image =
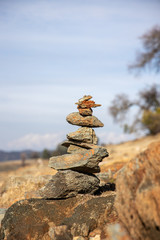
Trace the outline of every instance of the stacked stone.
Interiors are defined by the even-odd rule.
[[[99,164],[103,159],[109,155],[106,148],[97,145],[98,140],[96,136],[95,132],[92,128],[100,127],[104,126],[102,122],[92,115],[92,108],[98,107],[102,105],[98,104],[95,104],[95,102],[90,100],[93,96],[86,96],[86,95],[78,101],[77,106],[79,112],[75,112],[68,115],[66,119],[69,123],[74,125],[81,126],[77,131],[67,134],[67,139],[62,145],[67,147],[68,154],[65,154],[61,156],[51,157],[49,161],[49,167],[57,170],[58,172],[52,178],[47,185],[43,187],[40,191],[41,196],[45,198],[59,199],[71,197],[75,196],[78,194],[84,194],[88,193],[92,194],[98,190],[100,181],[94,173],[100,172]]]

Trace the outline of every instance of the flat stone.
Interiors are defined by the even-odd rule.
[[[87,127],[103,127],[104,125],[99,119],[94,116],[85,116],[87,117],[81,116],[78,112],[74,112],[70,114],[69,114],[66,119],[68,123],[73,124],[71,125],[75,125]]]
[[[79,110],[80,115],[85,116],[92,116],[92,112],[93,112],[91,108],[84,108],[86,109],[82,108],[78,108],[78,112]]]
[[[41,188],[39,192],[41,196],[42,197],[46,199],[61,199],[66,198],[73,197],[80,193],[81,194],[93,194],[97,189],[98,191],[100,181],[95,175],[91,174],[85,174],[70,170],[67,170],[63,171],[58,171],[46,185],[42,188]]]
[[[95,102],[94,101],[90,101],[90,99],[93,97],[89,95],[85,95],[83,98],[79,99],[77,103],[74,103],[78,105],[78,108],[85,108],[83,109],[88,108],[89,108],[101,106],[101,104],[95,104]]]
[[[86,148],[81,147],[74,145],[70,145],[67,150],[68,153],[82,153],[87,150],[86,149]]]
[[[92,97],[91,95],[85,95],[77,101],[79,102],[74,104],[79,104],[83,102],[84,101],[90,100]]]
[[[90,101],[86,100],[82,101],[84,102],[78,103],[76,104],[78,104],[78,108],[93,108],[101,106],[101,104],[95,104],[95,102],[93,101],[88,100]]]
[[[83,142],[95,144],[97,144],[98,140],[98,138],[96,136],[95,132],[92,128],[86,127],[82,127],[77,130],[77,131],[67,134],[67,138],[70,140],[78,141]]]
[[[49,163],[49,167],[53,168],[57,170],[64,170],[69,169],[81,172],[88,173],[95,173],[100,171],[98,164],[103,160],[103,158],[108,156],[109,155],[106,148],[94,145],[97,146],[93,148],[85,151],[82,153],[65,154],[63,155],[50,158]]]
[[[91,149],[98,146],[96,145],[91,144],[75,141],[71,140],[73,141],[65,141],[60,145],[67,147],[71,146],[69,145],[74,145],[80,147],[88,149]]]

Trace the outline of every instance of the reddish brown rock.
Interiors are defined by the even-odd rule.
[[[2,227],[0,233],[0,240],[25,240],[29,239],[38,240],[65,240],[72,240],[76,236],[80,236],[88,238],[89,233],[96,228],[102,228],[111,221],[114,215],[114,221],[117,221],[117,215],[114,206],[115,193],[109,192],[102,196],[81,195],[76,197],[66,199],[56,200],[32,199],[19,201],[14,204],[8,209],[2,222]]]
[[[86,150],[85,152],[81,153],[65,154],[60,156],[52,157],[50,158],[49,163],[49,167],[53,168],[57,170],[64,170],[69,169],[81,172],[88,173],[95,173],[100,171],[100,169],[98,165],[103,159],[103,158],[108,156],[109,155],[106,148],[98,146],[97,146],[92,149]]]
[[[89,100],[93,97],[89,95],[87,96],[86,94],[83,98],[79,99],[78,103],[75,103],[79,106],[76,108],[80,109],[79,108],[85,109],[90,108],[94,108],[102,105],[100,104],[96,104],[94,103],[96,102]]]
[[[95,132],[92,128],[86,127],[82,127],[77,130],[77,131],[67,134],[67,138],[72,141],[72,140],[76,141],[89,143],[93,144],[97,144],[98,140],[96,136]]]
[[[84,101],[86,100],[82,101],[84,102],[78,103],[78,108],[85,108],[83,109],[88,108],[93,108],[101,106],[101,104],[95,104],[95,102],[93,101],[88,100],[90,101]]]
[[[160,142],[157,142],[150,145],[148,149],[144,152],[140,154],[134,159],[127,163],[125,167],[120,171],[116,183],[117,181],[116,187],[117,191],[116,206],[118,213],[120,219],[130,234],[133,239],[140,240],[160,240],[160,176]]]
[[[80,115],[85,116],[92,116],[92,112],[93,112],[91,108],[84,108],[86,109],[82,108],[78,108],[78,112],[79,110]]]
[[[77,101],[79,102],[74,104],[79,104],[83,102],[84,101],[90,100],[92,97],[91,95],[85,95]]]
[[[103,127],[104,125],[99,119],[94,116],[85,116],[87,117],[81,116],[78,112],[74,112],[74,113],[69,114],[66,119],[68,123],[75,125],[87,127]]]

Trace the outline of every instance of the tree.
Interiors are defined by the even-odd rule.
[[[38,152],[34,151],[32,153],[31,151],[30,158],[33,159],[38,159],[40,156]]]
[[[56,156],[66,154],[67,152],[67,148],[63,146],[60,144],[58,144],[56,148],[52,153],[52,156]]]
[[[52,156],[51,152],[47,149],[44,149],[42,153],[42,158],[44,159],[48,159]]]
[[[26,156],[27,158],[26,153],[22,152],[20,156],[21,156],[21,163],[22,167],[25,167],[26,163]]]
[[[118,94],[112,102],[110,108],[109,106],[109,111],[113,118],[115,122],[120,123],[123,128],[125,132],[131,133],[140,130],[146,129],[149,134],[155,134],[160,132],[160,85],[153,85],[149,88],[141,91],[140,90],[138,99],[134,100],[130,100],[126,94]],[[134,64],[129,65],[129,69],[132,70],[141,71],[148,67],[150,70],[154,70],[159,73],[160,69],[160,26],[154,26],[150,31],[146,33],[141,37],[143,45],[144,50],[138,53],[136,60]],[[134,117],[132,123],[128,125],[127,113],[128,115],[129,110],[135,106],[138,108],[137,113]]]
[[[139,97],[135,100],[130,100],[128,96],[124,94],[117,95],[113,100],[110,107],[109,106],[109,111],[115,122],[119,122],[124,129],[124,132],[132,133],[141,130],[146,130],[150,134],[155,134],[159,132],[160,132],[160,85],[153,85],[153,86],[147,89],[145,89],[139,92]],[[137,107],[137,112],[131,124],[128,124],[128,121],[127,116],[129,112],[129,110],[134,107]]]
[[[148,67],[150,71],[151,70],[156,70],[154,71],[159,72],[160,70],[160,26],[156,26],[151,29],[151,30],[140,37],[141,40],[142,38],[143,49],[145,49],[141,52],[138,52],[137,55],[136,60],[134,64],[129,65],[129,69],[131,70],[135,70],[139,72],[139,71],[143,70]]]

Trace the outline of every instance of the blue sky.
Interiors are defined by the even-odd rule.
[[[102,107],[95,109],[94,113],[104,124],[104,128],[94,129],[102,142],[117,142],[132,138],[132,136],[125,135],[119,126],[114,124],[107,111],[109,105],[116,94],[125,92],[132,98],[136,97],[137,92],[141,89],[154,83],[160,83],[160,76],[150,72],[144,72],[140,77],[136,77],[128,72],[127,66],[134,61],[137,49],[141,49],[141,42],[139,37],[154,26],[160,24],[160,2],[155,0],[150,1],[146,0],[139,1],[123,0],[112,1],[106,0],[62,0],[56,1],[52,0],[30,0],[26,1],[10,0],[0,0],[0,122],[0,149],[7,150],[15,150],[30,149],[41,150],[45,147],[52,149],[60,142],[66,139],[66,133],[74,131],[79,127],[68,124],[65,119],[68,114],[72,112],[77,111],[74,103],[85,94],[90,94],[97,103],[101,103]]]

